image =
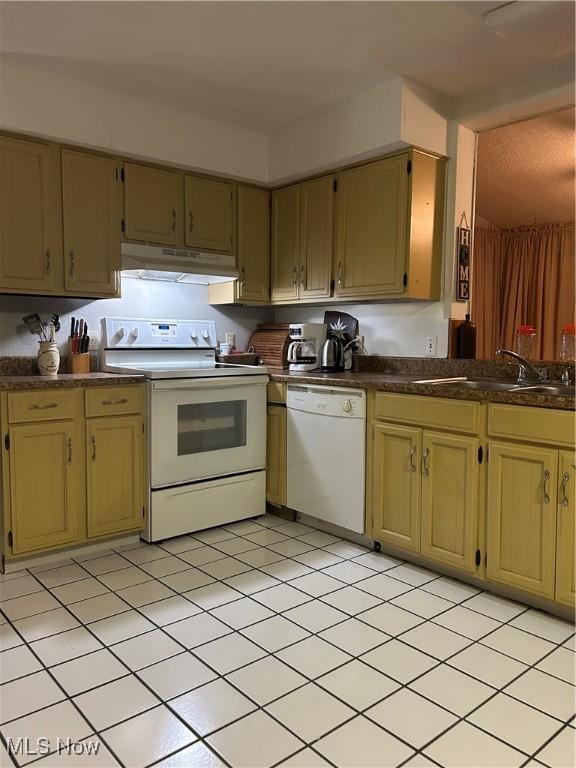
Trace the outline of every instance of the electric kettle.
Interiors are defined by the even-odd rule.
[[[324,343],[321,356],[321,369],[324,371],[344,371],[344,352],[345,344],[341,337],[336,335],[330,335]]]

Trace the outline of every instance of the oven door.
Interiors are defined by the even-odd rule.
[[[265,468],[266,452],[266,387],[268,376],[247,376],[153,381],[151,387],[151,487],[158,488]]]

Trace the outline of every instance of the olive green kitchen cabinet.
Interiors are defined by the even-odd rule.
[[[175,246],[183,243],[183,210],[184,206],[183,175],[180,171],[132,163],[124,162],[124,193],[125,239],[161,245]]]
[[[46,294],[60,293],[63,287],[61,229],[61,213],[59,191],[60,180],[58,150],[54,145],[4,136],[0,136],[0,292]]]
[[[218,181],[186,175],[184,179],[185,211],[185,245],[194,249],[230,253],[234,250],[235,185],[225,181]]]
[[[341,171],[337,178],[335,269],[335,297],[341,299],[391,297],[430,299],[440,298],[445,174],[445,165],[442,159],[412,150],[404,153]]]
[[[138,415],[89,418],[86,425],[87,464],[87,537],[93,537],[139,529],[144,525],[143,480],[143,417]]]
[[[475,573],[477,569],[476,555],[479,537],[479,457],[480,404],[448,399],[386,393],[375,393],[372,403],[373,420],[368,469],[369,485],[367,506],[374,539],[402,550],[414,553],[465,572]]]
[[[66,293],[76,293],[83,296],[94,295],[117,295],[119,290],[118,270],[121,264],[121,202],[119,176],[120,166],[113,158],[69,150],[62,150],[62,174],[65,280]]]
[[[6,560],[46,553],[63,547],[84,544],[96,539],[137,532],[145,525],[146,461],[144,429],[144,387],[137,384],[129,385],[38,389],[0,393],[0,423],[2,430],[0,473],[1,555]]]
[[[273,192],[272,225],[272,282],[271,295],[274,303],[297,300],[329,298],[331,294],[334,194],[334,177],[329,175]]]
[[[559,455],[559,487],[557,513],[556,564],[556,582],[555,599],[560,602],[572,607],[576,604],[576,560],[575,556],[576,542],[576,457],[573,452],[561,451]]]
[[[270,297],[270,191],[263,189],[239,185],[236,191],[236,257],[239,276],[239,280],[210,284],[209,289],[209,304],[258,303],[269,303]]]

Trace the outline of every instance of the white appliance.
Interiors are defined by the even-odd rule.
[[[182,282],[198,282],[208,284],[213,282],[228,281],[239,276],[234,255],[211,252],[202,252],[195,250],[180,248],[172,248],[155,245],[134,243],[122,243],[121,250],[121,263],[123,271],[132,271],[138,274],[132,275],[152,279],[165,279],[167,275],[172,274],[175,281]]]
[[[289,325],[289,334],[291,341],[288,348],[287,357],[289,364],[289,370],[297,372],[308,371],[317,367],[322,348],[327,335],[327,326],[322,323],[294,323]]]
[[[266,368],[216,363],[216,333],[213,321],[150,320],[123,318],[102,318],[102,354],[104,370],[119,373],[139,373],[147,378],[149,509],[147,527],[142,536],[149,541],[155,541],[263,514],[265,510],[266,414]]]
[[[287,507],[320,520],[334,524],[357,533],[363,533],[365,528],[365,454],[366,396],[363,390],[289,384],[287,390]]]

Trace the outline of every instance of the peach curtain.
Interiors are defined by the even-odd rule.
[[[474,317],[478,327],[478,357],[491,358],[499,345],[514,350],[517,327],[522,324],[533,324],[537,330],[537,358],[547,360],[559,360],[562,327],[568,323],[574,323],[575,309],[575,254],[574,223],[531,226],[505,230],[501,234],[480,229],[475,230],[474,275]]]

